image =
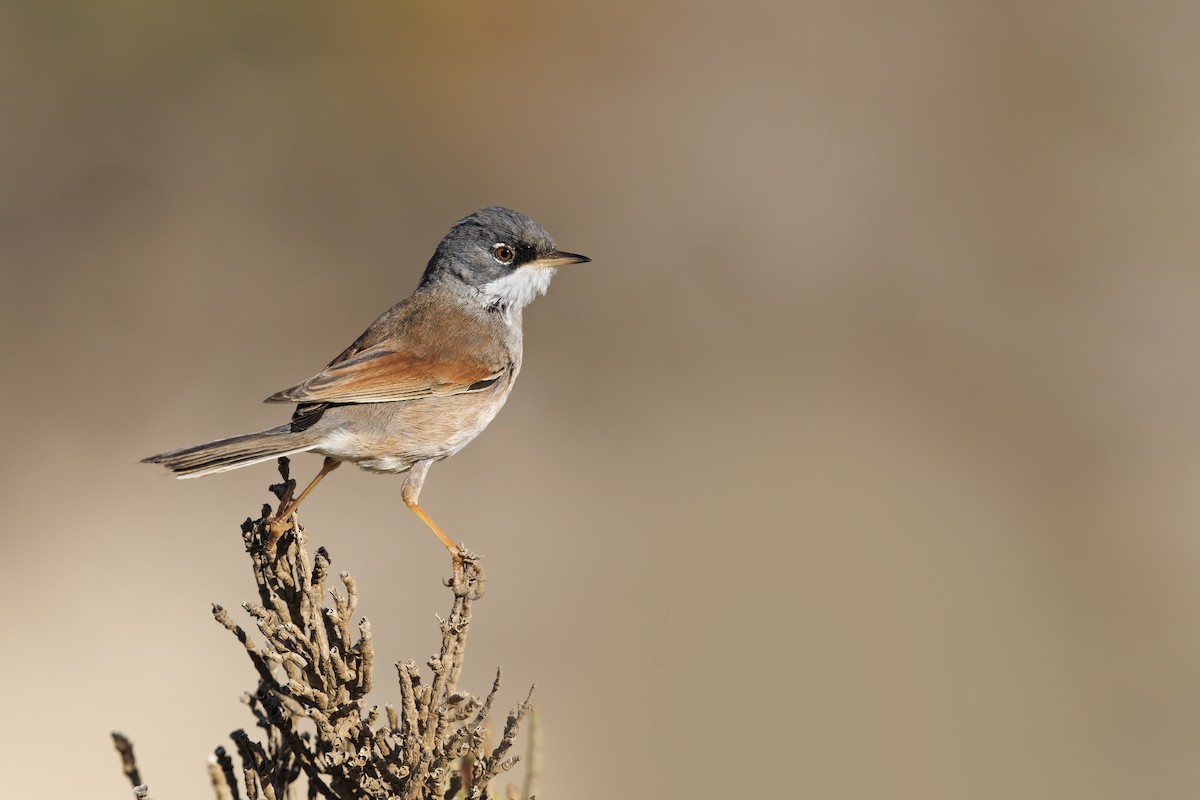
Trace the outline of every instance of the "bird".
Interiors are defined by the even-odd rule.
[[[438,244],[414,292],[379,316],[357,339],[310,379],[270,395],[264,402],[296,404],[290,422],[277,427],[160,453],[141,460],[165,467],[178,478],[197,478],[308,451],[325,457],[320,470],[300,495],[283,503],[271,520],[273,544],[294,512],[323,478],[346,461],[373,473],[407,474],[400,493],[404,504],[434,532],[451,555],[455,577],[462,575],[464,553],[418,502],[430,466],[457,453],[484,430],[506,402],[523,363],[522,309],[546,290],[559,267],[591,261],[585,256],[559,250],[550,235],[529,217],[504,207],[483,208],[459,220]]]

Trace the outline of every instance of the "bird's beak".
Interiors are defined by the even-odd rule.
[[[585,256],[577,254],[559,251],[554,251],[542,257],[526,263],[526,266],[537,268],[553,268],[573,264],[590,262],[592,260]]]

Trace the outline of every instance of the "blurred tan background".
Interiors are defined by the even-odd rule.
[[[254,680],[243,653],[208,614],[212,600],[233,607],[253,595],[236,525],[263,501],[269,466],[178,484],[136,460],[156,451],[280,423],[287,411],[258,400],[315,372],[387,306],[409,293],[439,238],[458,217],[493,202],[523,210],[594,264],[565,271],[526,315],[526,368],[506,411],[472,447],[433,469],[423,500],[452,534],[486,556],[490,592],[478,609],[467,682],[482,691],[502,664],[508,708],[536,681],[546,726],[545,797],[1187,798],[1200,792],[1200,430],[1199,426],[1200,10],[1180,3],[712,2],[686,3],[108,4],[11,2],[0,5],[0,322],[6,455],[2,463],[6,696],[0,754],[7,795],[128,797],[107,732],[129,733],[157,798],[206,798],[205,756],[251,719],[236,699]],[[399,501],[401,480],[341,470],[305,506],[310,535],[358,578],[383,662],[429,656],[446,606],[444,551]],[[306,480],[320,462],[300,457],[295,472]]]

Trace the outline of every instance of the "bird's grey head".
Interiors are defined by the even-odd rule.
[[[558,251],[552,238],[535,222],[522,214],[503,207],[488,207],[475,212],[456,223],[438,246],[426,269],[421,283],[423,287],[450,281],[466,285],[487,308],[507,314],[518,311],[547,289],[557,267],[591,260],[583,256]]]

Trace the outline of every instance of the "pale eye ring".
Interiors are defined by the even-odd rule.
[[[514,262],[516,255],[515,249],[511,245],[504,243],[496,243],[492,248],[493,258],[499,263],[505,266],[509,266]]]

